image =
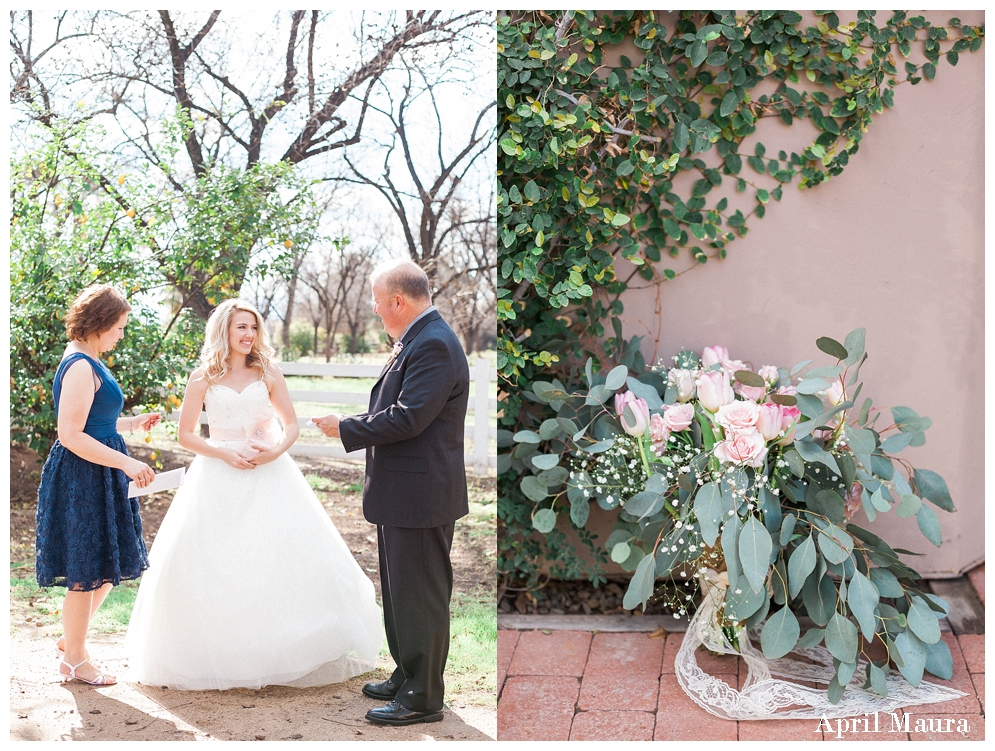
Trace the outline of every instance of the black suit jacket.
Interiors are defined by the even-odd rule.
[[[371,391],[369,412],[341,419],[340,436],[346,450],[367,449],[363,504],[365,519],[374,524],[412,528],[438,527],[452,522],[469,513],[464,462],[464,425],[469,393],[469,367],[458,338],[437,311],[430,311],[403,335],[401,353],[384,371]]]

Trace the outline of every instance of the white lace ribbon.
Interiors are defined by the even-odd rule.
[[[723,600],[712,582],[706,580],[703,602],[691,621],[675,660],[675,669],[678,680],[690,698],[708,712],[724,719],[739,720],[848,718],[876,712],[891,712],[903,707],[947,701],[967,694],[958,690],[923,681],[915,688],[900,674],[893,672],[886,676],[888,695],[883,697],[861,687],[866,668],[866,660],[860,660],[853,678],[840,702],[834,705],[829,702],[826,689],[806,686],[799,682],[818,682],[827,685],[835,674],[830,653],[822,646],[798,649],[793,653],[812,659],[811,664],[786,657],[768,661],[743,632],[739,639],[739,651],[733,647],[715,620],[717,604]],[[699,645],[717,653],[741,656],[747,664],[748,676],[738,691],[719,678],[702,671],[696,662],[695,653]]]

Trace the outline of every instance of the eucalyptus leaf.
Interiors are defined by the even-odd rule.
[[[894,454],[899,452],[908,446],[916,434],[909,432],[900,432],[890,436],[881,443],[880,450],[887,453]]]
[[[625,502],[623,507],[625,511],[635,517],[644,518],[651,516],[659,511],[663,508],[665,500],[665,496],[658,492],[651,490],[646,490],[638,493]]]
[[[783,517],[780,530],[779,541],[781,548],[785,547],[791,539],[794,531],[797,519],[796,515],[792,513],[789,513]]]
[[[911,630],[905,629],[895,638],[894,643],[902,659],[902,664],[897,666],[901,673],[912,686],[916,687],[920,684],[925,666],[927,651],[926,646]]]
[[[847,602],[859,625],[865,639],[869,641],[873,639],[876,629],[875,611],[879,601],[879,592],[870,579],[855,571],[851,578],[847,592]]]
[[[848,685],[852,679],[857,667],[857,661],[851,662],[839,662],[837,668],[837,681],[843,686]]]
[[[562,435],[564,432],[557,418],[551,418],[543,421],[540,426],[539,433],[541,440],[548,441],[554,439]]]
[[[831,616],[834,612],[838,597],[836,588],[828,577],[816,575],[808,577],[802,589],[802,598],[807,613],[814,623],[819,626],[826,626]]]
[[[537,468],[541,470],[548,470],[558,465],[560,458],[560,454],[538,454],[530,458],[532,463]]]
[[[825,634],[825,629],[821,628],[812,628],[807,631],[799,640],[795,647],[797,649],[808,648],[816,646],[823,641]]]
[[[789,607],[784,607],[768,618],[761,633],[761,645],[766,659],[777,659],[789,653],[796,646],[800,633],[800,627],[797,619]]]
[[[663,408],[664,404],[656,388],[649,384],[643,382],[629,376],[626,381],[629,390],[638,397],[645,400],[650,410],[659,410]]]
[[[905,494],[896,510],[896,515],[903,518],[910,517],[917,514],[922,505],[921,499],[914,495],[909,494]]]
[[[751,387],[764,388],[766,384],[765,380],[759,375],[748,370],[741,369],[734,372],[734,379],[743,385]]]
[[[871,454],[875,449],[875,440],[873,432],[867,429],[850,427],[846,432],[846,438],[847,442],[854,452],[860,454]]]
[[[846,532],[831,523],[819,532],[818,544],[826,560],[832,563],[843,563],[851,554],[853,547],[853,540]]]
[[[816,342],[816,346],[822,351],[840,360],[845,360],[848,356],[847,349],[840,343],[828,337],[820,337]]]
[[[940,639],[940,631],[937,616],[924,600],[917,595],[911,598],[906,616],[909,629],[925,644],[931,644]]]
[[[523,493],[531,500],[535,502],[539,502],[545,499],[548,495],[545,485],[534,475],[526,475],[521,482],[521,488]]]
[[[590,501],[585,498],[572,498],[570,501],[570,515],[571,521],[576,527],[581,528],[585,526],[588,520],[590,511]]]
[[[613,546],[610,556],[612,560],[617,563],[622,563],[629,557],[630,551],[630,545],[626,542],[620,542]]]
[[[556,521],[556,514],[554,510],[550,508],[538,509],[533,517],[533,527],[541,533],[548,534],[555,527]]]
[[[521,443],[538,444],[542,441],[541,437],[533,431],[525,430],[515,433],[513,438],[515,442]]]
[[[713,547],[719,533],[719,523],[723,516],[721,492],[716,482],[709,482],[701,486],[695,496],[693,507],[695,515],[700,525],[702,539],[708,548]]]
[[[793,600],[802,589],[807,579],[816,566],[816,549],[812,536],[807,536],[792,552],[788,562],[788,588],[790,596]]]
[[[645,612],[646,603],[653,593],[655,578],[655,556],[645,556],[638,564],[623,598],[623,609],[632,610],[641,603]]]
[[[792,377],[812,362],[810,358],[809,360],[803,360],[796,364],[790,369],[789,373]]]
[[[766,580],[772,546],[772,541],[769,533],[763,524],[759,522],[755,516],[751,514],[743,527],[739,537],[739,556],[744,575],[754,592],[758,592],[763,589]]]
[[[921,496],[945,511],[953,512],[955,509],[945,482],[939,474],[925,469],[915,469],[913,475],[913,481]]]
[[[846,337],[844,343],[844,347],[847,352],[847,356],[844,361],[845,365],[849,367],[855,364],[863,357],[865,349],[865,340],[866,330],[863,328],[859,328],[850,332]]]
[[[825,641],[826,647],[831,654],[842,662],[855,662],[857,654],[858,638],[857,628],[853,623],[838,612],[834,612],[826,627]]]
[[[766,590],[753,591],[745,577],[741,577],[730,584],[725,598],[726,608],[725,613],[727,617],[735,621],[744,621],[761,608],[767,596]]]
[[[872,662],[869,662],[867,667],[869,683],[875,692],[884,697],[888,696],[887,687],[886,675],[883,669]]]
[[[938,678],[945,680],[951,680],[953,673],[953,662],[951,653],[949,648],[945,641],[941,638],[934,643],[925,645],[926,651],[925,669]]]
[[[828,389],[831,385],[829,381],[821,378],[806,378],[798,383],[796,387],[798,394],[809,395]]]
[[[837,475],[841,475],[842,473],[833,456],[811,441],[803,440],[795,440],[793,446],[800,456],[807,462],[818,462],[833,470]]]
[[[918,526],[923,535],[933,544],[937,547],[940,547],[942,542],[942,533],[939,521],[935,513],[932,509],[923,504],[916,514]]]
[[[889,598],[896,598],[904,596],[904,590],[898,580],[892,572],[885,568],[876,567],[870,569],[869,574],[870,580],[879,592],[881,596]]]
[[[840,684],[837,676],[834,674],[827,687],[827,698],[832,705],[838,704],[841,700],[845,692],[845,687]]]
[[[626,380],[628,373],[628,368],[622,364],[614,368],[607,374],[604,386],[605,389],[613,391],[617,390],[626,384]]]

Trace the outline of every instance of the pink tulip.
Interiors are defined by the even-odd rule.
[[[725,373],[721,371],[712,371],[701,374],[696,380],[697,396],[704,409],[714,413],[722,406],[735,401],[735,394]]]
[[[674,385],[677,391],[677,400],[683,403],[688,401],[694,396],[695,390],[695,376],[696,372],[688,369],[675,369],[668,371],[668,380],[670,384]]]
[[[795,406],[781,406],[781,430],[784,434],[784,437],[777,441],[778,445],[786,446],[793,442],[795,431],[801,415],[800,410]]]
[[[738,382],[737,381],[735,388],[742,397],[753,402],[757,402],[766,396],[766,387],[756,387],[744,385]]]
[[[759,411],[759,415],[756,424],[756,428],[767,442],[779,437],[782,429],[782,409],[781,405],[768,402],[760,406]]]
[[[669,431],[678,432],[687,429],[694,419],[694,409],[692,404],[675,404],[667,407],[662,420],[665,426]]]
[[[704,367],[708,368],[717,363],[729,359],[728,351],[726,347],[718,345],[709,347],[705,347],[702,353],[702,362]]]
[[[615,395],[615,407],[623,429],[627,433],[635,437],[642,436],[649,426],[650,416],[647,402],[630,391]],[[628,423],[625,415],[626,407],[628,407],[634,419],[634,423]]]
[[[715,456],[723,463],[742,464],[756,468],[762,466],[767,450],[763,437],[754,428],[747,432],[732,433],[723,441],[716,443],[714,449]]]

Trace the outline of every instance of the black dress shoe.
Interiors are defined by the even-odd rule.
[[[398,726],[431,722],[438,722],[444,719],[443,711],[431,712],[420,712],[408,709],[394,701],[385,706],[369,710],[366,714],[366,719],[374,723]]]
[[[393,683],[391,679],[378,683],[369,683],[364,685],[361,692],[366,696],[375,699],[386,701],[390,701],[394,699],[400,687]]]

